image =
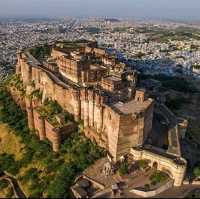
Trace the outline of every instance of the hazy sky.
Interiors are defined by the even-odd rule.
[[[140,17],[149,18],[160,18],[181,19],[185,20],[190,19],[200,20],[200,0],[0,0],[0,17],[13,17],[17,16],[28,17],[43,17],[47,16],[50,17],[73,16],[98,16],[121,17],[128,17],[132,16],[142,18]]]

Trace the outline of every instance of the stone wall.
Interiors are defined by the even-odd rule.
[[[186,133],[188,126],[188,122],[189,124],[188,120],[182,118],[178,118],[178,127],[180,138],[184,139],[186,135]]]
[[[46,120],[40,116],[40,114],[35,110],[33,110],[34,123],[34,127],[41,141],[42,140],[47,139],[52,143],[53,151],[58,152],[60,147],[61,142],[73,132],[77,129],[77,125],[76,124],[72,122],[68,122],[66,125],[61,128],[57,128],[57,129]]]
[[[93,50],[96,55],[101,57],[105,55],[106,53],[104,49],[94,48]]]
[[[63,57],[59,57],[58,59],[57,57],[57,65],[59,66],[59,70],[61,74],[72,81],[76,83],[80,82],[81,78],[81,67],[82,69],[80,62],[77,62],[68,58]]]
[[[29,67],[27,70],[27,64],[26,64],[20,67],[24,69],[21,71],[23,82],[26,86],[28,81],[28,83],[29,83],[34,80],[35,85],[35,89],[39,89],[44,92],[43,93],[45,98],[50,98],[50,99],[58,101],[58,102],[63,108],[64,109],[77,117],[79,117],[80,113],[79,108],[80,101],[79,98],[79,94],[77,90],[72,87],[69,87],[62,85],[59,84],[48,75],[45,71],[41,70],[41,68],[37,67],[30,67],[33,68],[29,70]],[[23,76],[27,76],[24,74],[29,74],[29,80],[26,79],[28,78],[23,79]]]
[[[84,122],[84,126],[86,134],[89,138],[93,140],[102,146],[103,145],[107,146],[108,151],[115,161],[119,159],[123,155],[127,154],[132,146],[137,146],[140,138],[138,135],[144,130],[144,126],[149,124],[148,120],[142,116],[142,118],[133,118],[131,114],[126,115],[121,113],[109,106],[103,103],[104,99],[103,97],[93,90],[81,90],[81,118]],[[153,112],[152,105],[151,109],[152,113],[148,117],[152,117]],[[151,125],[149,125],[148,131],[151,130]],[[138,128],[141,120],[141,128]],[[146,119],[147,123],[143,121]]]
[[[154,190],[148,191],[144,191],[137,189],[133,189],[129,191],[139,196],[147,198],[156,196],[157,195],[167,190],[172,187],[173,187],[173,181],[171,180],[167,182],[165,182],[167,183],[158,188]]]
[[[21,70],[21,75],[23,82],[23,83],[25,86],[31,83],[32,79],[32,68],[28,63],[27,65],[27,61],[25,57],[23,55],[20,62],[21,64],[21,68],[20,66]]]
[[[107,134],[108,140],[108,150],[110,154],[114,161],[117,161],[118,141],[119,137],[120,121],[120,115],[118,114],[109,107],[108,106],[104,109],[103,120],[103,131]]]
[[[152,129],[153,118],[154,106],[154,101],[144,112],[144,124],[143,137],[141,141],[140,142],[140,143],[144,143],[146,140],[148,136]]]
[[[59,57],[66,55],[66,54],[60,51],[55,49],[56,48],[53,48],[51,54],[51,55],[54,59],[58,59],[56,58]]]
[[[58,130],[53,127],[55,126],[52,126],[46,119],[45,121],[45,130],[47,139],[52,143],[53,151],[58,152],[60,147],[61,141],[61,135]]]
[[[22,97],[20,93],[16,88],[12,87],[10,88],[9,89],[10,93],[12,97],[17,104],[22,110],[26,110],[26,106],[25,101],[23,95]]]
[[[45,121],[43,118],[41,118],[40,114],[35,110],[33,110],[34,121],[34,125],[35,129],[38,133],[38,135],[40,139],[40,140],[44,140],[46,137]]]
[[[43,97],[42,101],[47,98],[58,101],[57,102],[61,105],[63,109],[74,115],[76,121],[82,120],[84,124],[84,129],[86,136],[87,136],[101,146],[105,147],[116,162],[122,155],[124,155],[129,152],[131,146],[142,145],[151,129],[153,113],[153,105],[146,110],[136,118],[133,118],[131,114],[125,115],[119,112],[111,106],[106,105],[107,99],[106,95],[103,96],[98,90],[82,88],[71,83],[67,84],[63,82],[54,74],[41,66],[29,55],[27,56],[32,60],[31,64],[27,64],[27,60],[26,55],[22,53],[22,54],[18,61],[22,65],[17,69],[19,74],[21,74],[24,85],[28,86],[33,80],[35,85],[35,89],[40,89],[43,93]],[[30,104],[27,108],[29,123],[30,128],[35,128],[34,123],[36,124],[40,138],[43,139],[45,134],[54,143],[58,143],[60,142],[54,129],[45,120],[45,126],[46,132],[43,131],[44,122],[32,110]],[[54,149],[58,151],[58,144],[55,144]],[[96,53],[104,53],[100,48],[100,51],[96,50]],[[57,56],[56,51],[53,56]]]
[[[35,129],[34,122],[33,109],[32,105],[32,101],[27,98],[25,98],[26,105],[26,109],[28,121],[28,125],[29,129],[34,130]]]
[[[119,134],[118,141],[118,145],[117,150],[118,148],[117,155],[119,157],[124,156],[130,152],[130,148],[134,146],[138,146],[140,142],[140,137],[138,133],[140,133],[137,131],[141,128],[137,128],[139,127],[140,120],[142,123],[142,130],[144,125],[144,123],[143,119],[134,117],[130,114],[131,115],[121,115],[120,120]]]

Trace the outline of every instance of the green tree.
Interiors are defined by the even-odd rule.
[[[122,164],[121,162],[119,169],[118,170],[119,174],[123,176],[123,175],[128,174],[128,163],[127,162],[123,162]]]
[[[37,180],[38,178],[38,170],[35,168],[32,168],[28,169],[23,177],[23,181],[26,182],[34,180]]]
[[[168,177],[167,174],[163,173],[165,172],[159,171],[155,171],[150,177],[151,182],[153,185],[157,185],[156,184],[164,182]]]
[[[14,156],[9,154],[3,153],[5,154],[1,154],[0,157],[0,168],[1,170],[6,171],[14,175],[16,175],[19,171],[19,162],[15,161]]]
[[[200,177],[200,167],[198,166],[196,166],[193,171],[194,176],[196,177]]]
[[[20,161],[15,161],[14,156],[6,154],[0,155],[0,169],[5,170],[15,175],[16,175],[21,167],[27,167],[32,162],[39,162],[44,168],[45,176],[41,176],[35,168],[30,169],[19,179],[21,180],[30,181],[29,189],[31,193],[31,197],[42,197],[44,192],[47,193],[51,197],[65,197],[69,196],[69,190],[77,174],[85,169],[97,159],[104,155],[104,151],[89,140],[79,131],[72,133],[61,146],[61,150],[58,154],[53,153],[50,144],[47,140],[41,141],[28,129],[27,120],[27,116],[13,100],[7,91],[4,86],[0,86],[0,104],[2,105],[0,108],[0,122],[7,123],[12,130],[14,130],[15,134],[20,137],[22,142],[24,145],[24,151],[23,156]],[[45,104],[48,111],[52,113],[57,113],[61,111],[60,107],[55,101],[51,101]],[[66,114],[68,119],[71,116]]]
[[[3,180],[0,180],[0,190],[1,190],[8,187],[9,185],[9,183],[5,180],[1,179]]]

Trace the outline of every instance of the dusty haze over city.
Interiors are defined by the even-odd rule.
[[[200,7],[200,1],[198,0],[158,0],[100,0],[102,1],[94,0],[41,0],[28,0],[0,0],[0,17],[51,17],[74,16],[97,16],[120,17],[128,17],[158,19],[166,19],[189,20],[200,20],[200,13],[198,12]]]

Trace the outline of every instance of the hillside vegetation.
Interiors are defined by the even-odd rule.
[[[48,197],[52,198],[65,197],[69,197],[70,193],[69,189],[73,182],[76,176],[104,154],[102,149],[101,149],[89,141],[80,130],[74,133],[62,144],[61,151],[57,154],[52,151],[50,144],[47,140],[43,141],[39,141],[35,134],[28,129],[26,115],[15,103],[7,91],[4,85],[1,85],[0,90],[0,132],[1,146],[5,146],[0,148],[0,169],[8,172],[16,177],[23,190],[28,197]]]

